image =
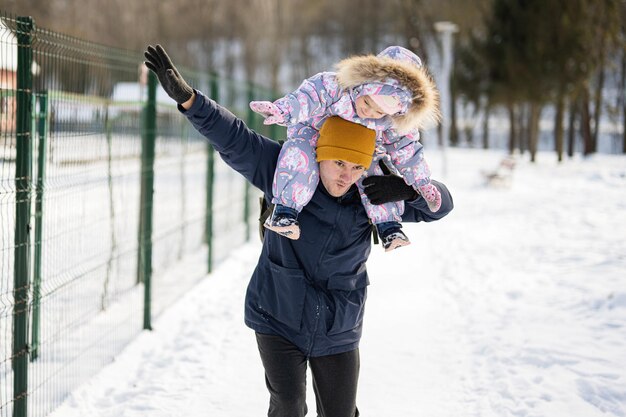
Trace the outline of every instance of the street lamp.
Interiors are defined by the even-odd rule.
[[[443,162],[443,171],[444,177],[447,173],[446,149],[449,135],[450,123],[450,110],[451,106],[450,89],[450,76],[452,64],[453,34],[458,32],[458,26],[452,22],[443,21],[434,23],[435,30],[440,34],[442,46],[442,56],[440,80],[440,101],[442,121],[442,133],[441,150]]]

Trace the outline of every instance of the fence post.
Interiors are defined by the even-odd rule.
[[[151,286],[152,264],[152,227],[154,180],[154,168],[156,133],[156,92],[157,82],[155,74],[150,70],[148,78],[148,97],[145,108],[142,142],[141,181],[140,226],[139,239],[140,243],[139,252],[139,279],[144,285],[144,313],[143,328],[151,331]]]
[[[32,113],[31,99],[32,91],[32,32],[34,28],[34,20],[30,17],[17,17],[17,35],[18,49],[16,105],[16,173],[15,177],[16,199],[15,256],[13,295],[14,297],[13,326],[12,366],[13,372],[13,417],[27,417],[28,369],[28,311],[30,267],[30,247],[31,183],[32,151],[31,143]]]
[[[113,124],[110,117],[110,103],[107,103],[105,111],[105,120],[104,124],[105,128],[107,145],[107,173],[108,193],[110,216],[110,234],[111,244],[110,251],[107,263],[106,275],[102,291],[100,307],[103,312],[106,309],[108,300],[108,292],[112,271],[114,261],[117,255],[117,238],[115,224],[115,220],[116,216],[114,194],[113,171],[113,153],[112,134]]]
[[[177,257],[178,261],[184,258],[185,252],[186,234],[188,225],[186,216],[187,210],[187,198],[188,194],[187,192],[185,172],[186,158],[188,152],[189,142],[189,137],[188,133],[189,123],[182,123],[180,131],[181,149],[179,164],[180,174],[180,188],[181,192],[180,199],[180,204],[182,225],[180,228],[180,242]]]
[[[208,246],[208,273],[212,273],[213,263],[213,196],[214,174],[214,148],[207,140],[207,154],[206,189],[206,204],[205,227],[205,241]],[[210,84],[210,96],[215,102],[219,101],[219,86],[217,80],[217,75],[213,73]]]
[[[244,213],[245,235],[245,241],[248,242],[250,241],[250,185],[249,181],[245,181],[244,198]],[[255,119],[255,112],[247,105],[247,112],[246,123],[250,129],[255,129],[254,123]],[[250,83],[248,86],[248,103],[254,100],[254,85]]]
[[[31,339],[31,361],[34,361],[38,356],[40,324],[40,311],[41,285],[42,273],[41,269],[43,242],[43,202],[47,147],[48,125],[48,94],[45,90],[39,97],[39,111],[37,119],[39,144],[38,149],[37,175],[35,209],[35,222],[34,261],[32,322]]]

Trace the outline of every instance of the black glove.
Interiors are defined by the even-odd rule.
[[[372,204],[378,205],[390,202],[405,200],[413,200],[417,198],[418,194],[411,186],[407,185],[402,177],[390,174],[388,169],[381,160],[380,165],[386,175],[382,176],[372,176],[368,177],[363,180],[364,191],[368,198]]]
[[[144,53],[146,60],[143,64],[156,74],[164,90],[172,99],[181,104],[189,100],[193,94],[193,89],[188,85],[180,74],[163,48],[159,44],[155,48],[149,45]]]

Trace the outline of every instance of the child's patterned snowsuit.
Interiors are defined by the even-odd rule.
[[[328,116],[338,116],[377,131],[376,151],[371,165],[364,176],[357,182],[363,204],[373,224],[400,220],[405,207],[403,201],[374,205],[370,203],[363,191],[362,179],[370,175],[383,175],[378,163],[381,158],[414,188],[430,183],[430,172],[423,155],[422,146],[419,142],[419,129],[425,120],[436,120],[438,115],[437,104],[437,92],[430,78],[422,67],[420,59],[413,53],[397,45],[386,49],[377,56],[366,56],[349,58],[338,63],[338,72],[323,72],[305,80],[297,90],[274,102],[283,114],[288,128],[288,141],[283,145],[273,183],[274,203],[293,208],[299,212],[310,200],[319,183],[319,170],[315,151],[320,128]],[[358,117],[354,103],[359,96],[379,94],[397,96],[405,110],[402,114],[375,119],[363,119]]]

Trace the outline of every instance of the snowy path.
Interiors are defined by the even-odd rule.
[[[496,166],[500,153],[452,150],[447,163],[455,170],[444,180],[453,191],[456,209],[449,217],[439,223],[411,225],[405,228],[414,245],[386,255],[376,246],[368,266],[371,277],[361,352],[361,374],[358,402],[362,416],[575,417],[626,416],[626,170],[626,157],[597,156],[593,160],[568,162],[558,168],[550,155],[542,155],[536,167],[521,161],[510,190],[483,187],[478,170]],[[241,249],[207,279],[154,322],[155,331],[142,334],[118,358],[91,381],[77,389],[52,417],[187,416],[248,417],[265,415],[267,396],[253,333],[243,325],[243,299],[247,282],[260,248],[256,242]],[[175,272],[204,265],[200,258]],[[437,167],[437,153],[430,152],[431,165]],[[314,415],[314,399],[310,397],[310,415]]]

